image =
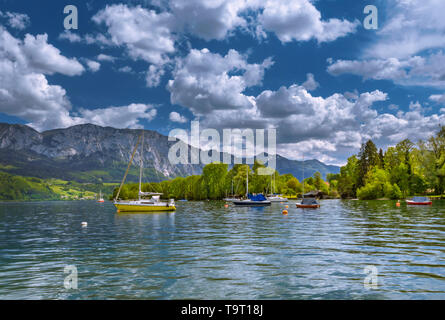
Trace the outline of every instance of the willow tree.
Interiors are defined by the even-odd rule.
[[[202,179],[203,185],[206,191],[208,199],[221,199],[225,195],[226,189],[225,182],[225,178],[227,174],[228,165],[223,163],[212,163],[207,165],[203,168]]]

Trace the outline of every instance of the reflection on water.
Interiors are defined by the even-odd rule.
[[[231,299],[445,299],[445,201],[436,201],[431,207],[396,207],[394,201],[354,201],[324,200],[320,209],[297,209],[294,202],[289,202],[289,215],[281,215],[284,203],[261,208],[235,207],[224,208],[224,202],[191,202],[177,203],[177,211],[173,213],[117,214],[111,203],[77,202],[0,203],[0,299],[7,299]],[[68,290],[63,287],[65,265],[76,265],[78,272],[78,290]],[[364,288],[365,268],[368,264],[378,268],[378,289]],[[81,227],[81,221],[88,221],[88,227]]]

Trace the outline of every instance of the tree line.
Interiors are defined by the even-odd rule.
[[[264,168],[265,166],[256,160],[252,167],[246,164],[236,164],[229,170],[228,165],[223,163],[213,163],[206,165],[203,169],[202,175],[194,175],[186,177],[177,177],[171,180],[167,180],[160,182],[142,183],[142,192],[158,192],[163,193],[163,198],[168,198],[194,200],[220,200],[232,194],[232,183],[233,185],[233,195],[241,197],[246,194],[246,182],[247,173],[249,176],[249,193],[261,193],[266,194],[277,193],[292,196],[300,196],[303,190],[303,186],[301,182],[291,174],[286,174],[280,175],[278,171],[272,170],[270,175],[263,175],[259,174],[259,168]],[[324,181],[320,172],[316,172],[313,177],[305,178],[304,185],[305,193],[314,190],[319,190],[328,195],[337,196],[336,190],[330,188],[330,184]],[[138,183],[131,183],[123,185],[119,198],[122,199],[138,199]],[[327,178],[331,180],[335,186],[334,175],[328,175]],[[111,199],[115,198],[117,193],[118,187],[113,192]]]
[[[416,144],[407,139],[403,140],[393,147],[389,147],[384,153],[382,149],[378,150],[376,146],[371,139],[362,145],[359,153],[348,158],[347,164],[341,168],[337,183],[338,192],[342,198],[376,199],[381,198],[399,199],[410,196],[431,194],[442,195],[445,188],[445,127],[442,126],[437,134],[425,141],[421,140]]]

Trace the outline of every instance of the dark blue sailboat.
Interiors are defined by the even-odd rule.
[[[246,189],[246,198],[248,199],[242,200],[233,201],[234,204],[238,206],[269,206],[271,205],[271,201],[266,198],[263,194],[253,195],[249,194],[248,189],[248,174],[249,169],[247,170]]]

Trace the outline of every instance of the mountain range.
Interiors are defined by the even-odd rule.
[[[11,174],[39,178],[54,178],[89,183],[120,182],[124,173],[141,130],[131,129],[119,129],[88,124],[78,125],[63,129],[58,129],[39,132],[26,125],[0,123],[0,170]],[[151,130],[144,130],[144,136],[143,159],[145,180],[158,181],[175,177],[201,174],[203,164],[180,164],[172,165],[168,159],[169,148],[177,142],[168,140],[168,137]],[[282,174],[291,173],[300,181],[303,177],[303,161],[290,160],[277,154],[276,162],[278,171]],[[325,164],[317,160],[305,160],[304,165],[305,178],[311,176],[318,170],[325,178],[327,173],[339,173],[339,167]],[[141,158],[141,148],[138,148],[134,158],[134,162],[127,178],[128,181],[138,181],[138,165]],[[188,146],[190,152],[194,147]]]

